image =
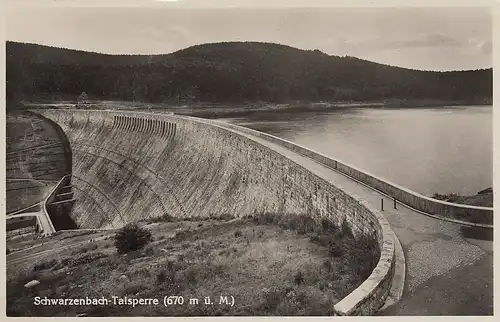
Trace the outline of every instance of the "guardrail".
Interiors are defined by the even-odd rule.
[[[223,126],[265,139],[302,155],[310,158],[371,188],[378,191],[415,210],[447,220],[458,222],[458,223],[489,228],[493,228],[493,208],[489,207],[471,206],[447,202],[428,197],[415,192],[350,165],[337,159],[334,159],[300,145],[272,135],[226,122],[216,121],[211,121]]]

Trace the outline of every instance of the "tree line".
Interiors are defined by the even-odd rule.
[[[28,44],[7,42],[7,100],[12,101],[33,98],[45,94],[63,94],[76,97],[85,91],[92,98],[155,102],[248,102],[261,101],[270,102],[311,101],[357,101],[398,99],[427,100],[431,99],[461,101],[465,103],[492,103],[492,69],[447,72],[421,71],[389,66],[350,57],[331,56],[316,50],[303,50],[281,45],[266,43],[223,43],[198,45],[167,55],[107,55]]]

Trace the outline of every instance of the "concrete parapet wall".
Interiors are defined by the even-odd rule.
[[[380,260],[370,277],[358,288],[335,306],[335,311],[340,315],[373,314],[384,302],[390,289],[394,266],[394,247],[393,232],[383,215],[359,198],[348,194],[339,186],[323,178],[317,173],[303,167],[277,152],[232,130],[207,120],[169,115],[133,112],[66,110],[40,110],[42,114],[58,123],[66,133],[73,150],[73,183],[76,202],[72,214],[73,219],[82,228],[115,228],[139,219],[157,217],[167,214],[178,217],[205,216],[212,214],[230,213],[240,217],[267,212],[295,214],[309,214],[315,219],[328,218],[337,225],[347,222],[355,236],[371,237],[378,245]]]
[[[433,215],[448,219],[453,219],[478,224],[493,225],[493,208],[472,206],[458,204],[441,201],[420,194],[361,170],[335,159],[326,156],[299,145],[277,137],[264,133],[232,124],[224,123],[225,127],[237,129],[239,131],[260,137],[287,148],[295,152],[308,157],[359,181],[394,198],[398,201],[414,209]]]

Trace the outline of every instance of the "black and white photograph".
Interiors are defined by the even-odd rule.
[[[5,317],[151,317],[424,316],[494,316],[493,244],[494,175],[493,50],[495,5],[437,5],[425,0],[419,5],[374,5],[372,0],[355,5],[346,1],[182,0],[5,0],[5,100],[4,198],[2,204],[5,214]]]

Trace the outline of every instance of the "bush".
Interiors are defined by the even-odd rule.
[[[236,218],[235,216],[228,213],[216,214],[211,213],[209,217],[211,219],[217,220],[226,221],[232,220]]]
[[[287,215],[280,218],[279,224],[282,228],[295,231],[299,234],[303,235],[304,234],[309,233],[314,231],[317,225],[317,223],[310,217],[306,215]]]
[[[264,296],[263,301],[261,305],[264,310],[274,310],[280,303],[288,291],[288,288],[285,289],[277,287],[273,287],[264,291]]]
[[[168,222],[175,222],[176,220],[177,219],[168,214],[165,214],[159,217],[151,218],[150,218],[146,220],[147,223],[151,223]]]
[[[194,266],[189,266],[187,270],[185,272],[185,278],[188,283],[192,285],[194,285],[198,282],[199,276],[199,271],[198,267]]]
[[[88,244],[80,248],[73,250],[71,253],[72,256],[76,256],[77,255],[86,253],[90,251],[94,251],[97,250],[98,246],[98,244],[94,241],[90,240]]]
[[[353,237],[352,229],[349,226],[347,222],[347,221],[344,220],[342,224],[341,230],[344,235],[349,237]]]
[[[335,257],[339,257],[343,256],[344,253],[342,248],[339,244],[335,243],[331,243],[329,247],[329,252],[330,256]]]
[[[66,264],[71,267],[88,264],[93,262],[99,259],[108,257],[104,254],[100,252],[90,252],[88,253],[82,254],[70,259],[68,263]]]
[[[309,237],[310,242],[314,243],[318,243],[319,245],[320,241],[320,235],[318,234],[314,234]]]
[[[380,257],[380,251],[378,247],[375,239],[371,237],[360,236],[360,237],[356,239],[356,243],[357,247],[352,249],[350,255],[350,268],[360,276],[364,279],[368,278],[371,273],[376,266]]]
[[[260,225],[270,225],[275,224],[279,221],[280,217],[279,215],[270,213],[263,213],[263,214],[253,217],[255,223],[259,224]]]
[[[157,283],[161,284],[162,283],[166,281],[167,279],[167,272],[165,270],[161,270],[161,271],[157,273],[156,277]]]
[[[118,253],[122,254],[137,250],[143,248],[147,244],[152,241],[152,237],[151,233],[147,230],[138,226],[137,224],[129,224],[119,230],[114,237],[114,244],[117,249]]]
[[[323,263],[323,266],[327,271],[329,274],[332,270],[333,266],[332,267],[332,263],[329,259],[325,259]]]
[[[321,221],[321,226],[323,231],[326,232],[334,232],[336,229],[335,224],[331,221],[326,218],[322,218]]]
[[[44,261],[34,266],[33,269],[36,273],[36,271],[40,271],[46,269],[52,268],[53,267],[58,263],[57,260],[54,259],[50,260]]]
[[[155,253],[155,248],[151,247],[146,247],[143,252],[143,255],[146,256],[153,256]]]
[[[303,281],[304,283],[304,276],[302,272],[300,271],[299,271],[295,274],[294,279],[295,283],[298,285],[300,285]]]
[[[171,283],[175,283],[176,277],[175,279],[176,272],[174,268],[169,266],[167,269],[161,269],[156,275],[156,280],[158,284],[168,283],[173,284]]]
[[[129,295],[135,295],[146,289],[147,289],[147,285],[144,285],[143,281],[136,281],[138,282],[134,282],[128,283],[121,288],[121,292],[118,293],[122,295],[122,296]]]

